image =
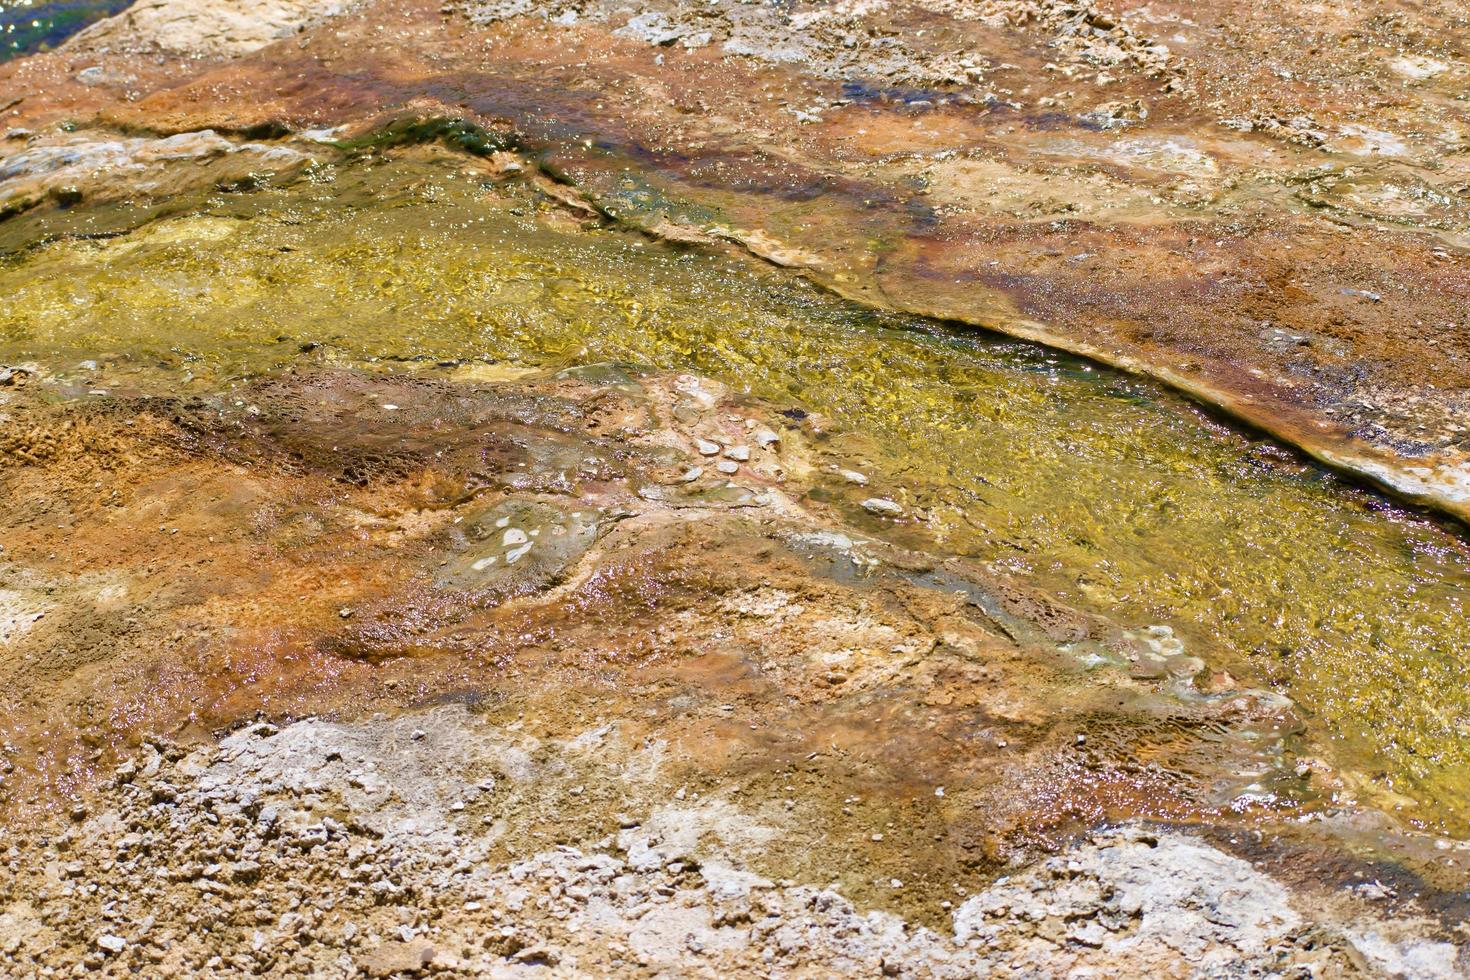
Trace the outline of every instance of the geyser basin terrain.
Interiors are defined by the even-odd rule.
[[[0,422],[0,833],[0,972],[9,975],[1022,975],[1464,975],[1470,899],[1470,700],[1462,682],[1470,552],[1455,513],[1464,395],[1459,14],[1433,5],[1313,16],[1311,37],[1281,34],[1296,6],[925,2],[654,5],[635,13],[606,4],[145,0],[50,52],[0,67]]]
[[[243,192],[183,191],[164,214],[127,202],[13,220],[6,233],[26,242],[0,270],[5,295],[5,548],[7,813],[47,811],[79,822],[9,881],[19,963],[126,962],[201,969],[220,950],[240,969],[383,969],[419,955],[461,965],[567,959],[566,969],[640,971],[695,955],[608,920],[593,955],[548,920],[483,947],[462,903],[500,904],[553,844],[620,856],[607,868],[676,903],[729,965],[877,957],[923,973],[1022,963],[1057,970],[1100,948],[1125,971],[1168,961],[1177,933],[1216,963],[1454,963],[1465,778],[1458,599],[1470,559],[1453,533],[1212,418],[1164,389],[1034,347],[859,308],[767,266],[600,227],[515,168],[414,146],[358,157],[294,143],[295,169]],[[1222,874],[1218,895],[1254,932],[1188,925],[1188,906],[1056,913],[1109,923],[1084,942],[992,911],[1056,887],[1041,871],[1005,900],[967,897],[1062,846],[1096,865],[1102,894],[1122,894],[1162,838],[1157,874]],[[835,885],[847,901],[959,933],[898,942],[899,919],[801,954],[751,943],[727,911],[756,881]],[[325,714],[362,727],[330,777],[305,747],[331,727],[268,729],[260,790],[240,791],[212,737],[263,713],[275,720]],[[1278,865],[1274,905],[1231,906],[1253,869],[1194,837],[1088,838],[1103,823],[1141,819],[1195,827],[1225,848],[1250,840]],[[198,851],[177,885],[153,890],[156,923],[113,952],[86,932],[177,846]],[[441,725],[443,703],[466,705],[446,735],[475,761],[457,781],[406,771],[367,745]],[[275,888],[289,889],[302,846],[343,911],[269,927],[292,940],[253,941]],[[421,852],[393,877],[332,878],[366,843]],[[202,882],[212,895],[206,947],[181,935]],[[777,891],[762,914],[785,922],[816,893]],[[246,844],[210,838],[206,810],[248,830]],[[1389,876],[1396,906],[1353,888]],[[106,233],[51,240],[57,221]],[[711,861],[698,879],[646,877]],[[509,868],[504,887],[474,869]]]
[[[140,390],[216,390],[226,381],[323,362],[444,372],[472,365],[557,368],[609,361],[698,374],[823,419],[822,442],[835,461],[814,490],[820,500],[897,537],[1025,577],[1064,600],[1114,617],[1148,637],[1150,627],[1217,669],[1248,673],[1276,686],[1310,713],[1314,747],[1426,826],[1464,828],[1470,791],[1470,698],[1456,680],[1464,668],[1470,557],[1459,537],[1213,420],[1163,389],[1029,346],[959,333],[923,321],[871,313],[829,298],[791,278],[715,256],[673,251],[623,233],[584,229],[527,189],[507,196],[458,161],[416,151],[406,160],[315,171],[278,189],[201,199],[192,215],[171,217],[116,237],[62,241],[18,254],[0,274],[10,304],[3,321],[7,363],[36,361],[61,374],[81,401],[101,405],[85,360],[136,376],[122,383]],[[898,520],[872,522],[860,502],[889,496],[905,509]]]

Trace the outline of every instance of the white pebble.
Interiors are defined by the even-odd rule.
[[[903,507],[894,501],[884,498],[869,498],[861,502],[861,507],[871,513],[882,516],[894,517],[901,516],[904,512]]]

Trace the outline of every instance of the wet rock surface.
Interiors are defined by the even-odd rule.
[[[53,51],[0,66],[0,494],[0,680],[10,697],[0,722],[0,951],[6,975],[1060,975],[1460,976],[1469,972],[1462,603],[1470,559],[1461,537],[1095,361],[1159,377],[1339,465],[1463,515],[1463,11],[1437,4],[1329,11],[1283,4],[831,3],[373,2],[343,5],[148,0]],[[986,325],[1093,357],[1089,364],[893,311]]]
[[[384,2],[355,5],[252,4],[222,18],[207,3],[151,2],[89,29],[60,51],[5,66],[7,156],[58,140],[54,126],[269,134],[367,131],[398,118],[455,118],[489,129],[529,154],[519,166],[552,172],[566,192],[609,218],[682,243],[732,243],[868,303],[997,328],[1154,376],[1369,480],[1463,518],[1466,506],[1463,162],[1464,13],[1452,4],[1400,4],[1321,15],[1314,5],[980,3],[661,4],[630,11],[609,3]]]
[[[661,430],[657,417],[639,421],[638,363],[686,373],[672,417],[688,436],[632,461],[655,470],[646,485],[624,490],[647,502],[683,497],[687,507],[749,500],[744,471],[782,480],[781,447],[794,425],[822,448],[814,473],[797,473],[813,500],[927,553],[974,560],[1129,627],[1131,669],[1159,676],[1209,660],[1215,670],[1260,678],[1303,705],[1314,722],[1307,741],[1363,792],[1425,827],[1461,827],[1470,788],[1470,749],[1458,735],[1470,712],[1457,681],[1466,613],[1456,596],[1470,585],[1470,551],[1452,534],[1213,419],[1158,387],[1023,344],[959,333],[931,321],[876,313],[835,299],[762,264],[666,246],[605,226],[547,177],[495,159],[473,167],[441,145],[403,145],[259,180],[251,192],[195,190],[157,202],[107,201],[64,211],[66,224],[89,234],[45,242],[57,214],[25,214],[3,225],[3,233],[33,244],[0,271],[7,296],[4,337],[17,463],[48,461],[48,471],[14,470],[39,500],[61,485],[96,495],[65,469],[84,444],[55,445],[64,426],[94,432],[108,411],[114,432],[141,406],[178,429],[171,442],[237,466],[357,487],[390,485],[434,462],[457,475],[428,489],[459,502],[490,486],[567,495],[573,522],[581,496],[600,507],[599,479],[627,480],[627,466],[590,445],[567,431]],[[633,415],[583,420],[547,386],[477,395],[460,381],[509,381],[540,370],[597,393],[597,404]],[[768,400],[767,420],[711,417],[703,377]],[[488,587],[508,566],[485,550],[442,573],[479,574]],[[442,547],[514,550],[509,544],[447,529]],[[25,511],[40,555],[54,551],[43,508]],[[173,162],[172,178],[207,175],[211,163]],[[470,138],[469,130],[431,127],[424,139]],[[314,533],[317,517],[293,513],[293,534]],[[147,484],[167,497],[175,471]],[[597,509],[599,533],[618,519]]]
[[[607,366],[477,381],[317,367],[268,376],[215,396],[59,399],[37,382],[12,396],[6,484],[23,507],[6,530],[6,716],[4,954],[16,975],[77,970],[350,975],[842,970],[945,976],[1094,969],[1108,974],[1394,970],[1412,976],[1452,975],[1464,967],[1452,896],[1470,859],[1448,839],[1383,837],[1365,854],[1340,828],[1339,775],[1301,752],[1301,722],[1289,701],[1189,658],[1168,629],[1130,630],[983,567],[883,540],[898,515],[823,504],[821,420],[789,416],[704,378]],[[1224,836],[1306,826],[1295,861],[1268,872],[1219,848]],[[1377,880],[1368,853],[1390,853],[1405,892],[1385,910],[1354,887]],[[690,475],[712,444],[739,472]],[[36,553],[58,523],[67,530],[67,557]]]

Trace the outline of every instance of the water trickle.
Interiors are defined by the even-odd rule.
[[[1462,538],[1227,425],[1156,386],[1035,347],[853,307],[779,272],[579,225],[528,192],[491,191],[447,164],[421,161],[359,166],[244,195],[212,196],[118,237],[58,241],[11,257],[0,270],[0,361],[38,361],[58,371],[95,359],[128,386],[214,386],[315,358],[351,365],[564,367],[627,363],[700,373],[823,420],[825,454],[844,461],[819,492],[877,532],[923,536],[947,550],[1029,578],[1060,596],[1169,639],[1169,654],[1266,677],[1296,700],[1309,717],[1309,740],[1381,799],[1401,803],[1410,818],[1462,830],[1470,816],[1470,698],[1462,683],[1470,624],[1470,552]],[[889,500],[893,512],[864,517],[869,500]],[[126,208],[94,218],[101,225],[127,223]]]

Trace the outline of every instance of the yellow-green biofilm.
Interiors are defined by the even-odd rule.
[[[1466,686],[1470,552],[1454,534],[1225,424],[1156,386],[1022,344],[853,307],[773,269],[584,225],[532,192],[489,188],[450,164],[418,160],[321,172],[283,188],[199,200],[194,210],[107,238],[58,240],[13,257],[0,269],[0,361],[35,361],[63,375],[85,360],[108,364],[117,384],[145,391],[214,387],[314,359],[384,370],[466,371],[621,363],[696,373],[824,420],[828,452],[848,463],[823,477],[818,493],[878,533],[926,537],[945,552],[978,559],[1137,628],[1153,642],[1273,683],[1296,702],[1306,720],[1306,744],[1358,779],[1361,791],[1427,826],[1463,828],[1470,812],[1470,695]],[[893,501],[904,513],[896,522],[861,506],[876,495]]]

